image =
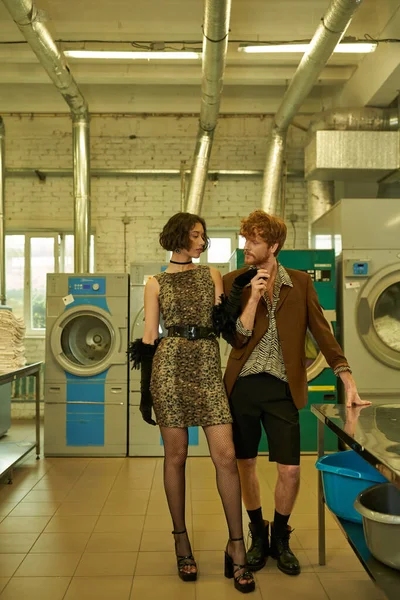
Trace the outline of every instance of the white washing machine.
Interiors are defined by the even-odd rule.
[[[316,240],[318,235],[332,235],[343,248],[338,260],[338,292],[339,338],[354,375],[361,396],[398,396],[400,392],[400,199],[343,199],[312,225],[312,240]]]
[[[132,369],[130,373],[129,418],[129,439],[128,456],[163,456],[164,452],[162,440],[159,429],[144,422],[139,409],[140,399],[140,370]],[[147,263],[131,265],[130,302],[130,341],[143,337],[144,329],[144,283],[150,276],[167,268],[167,264]],[[208,445],[202,427],[189,427],[189,456],[205,456],[209,455]],[[224,340],[220,339],[220,347],[222,374],[225,369],[229,355],[230,348]],[[211,265],[224,274],[230,270],[227,263]],[[165,334],[163,323],[161,319],[160,324],[160,336]]]
[[[129,276],[125,274],[74,275],[66,274],[49,274],[47,279],[46,331],[44,451],[46,456],[127,456],[128,405],[128,369],[127,350],[129,330]]]

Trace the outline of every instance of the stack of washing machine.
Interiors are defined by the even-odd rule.
[[[161,439],[159,428],[149,425],[143,421],[139,410],[140,398],[140,370],[130,370],[129,418],[129,456],[160,456],[164,454],[162,438]],[[130,339],[133,340],[142,337],[144,332],[144,285],[149,277],[166,269],[167,264],[144,263],[131,265],[131,281],[130,286],[131,290],[130,305],[131,309],[130,326]],[[202,428],[196,427],[190,427],[188,432],[189,436],[189,456],[205,456],[209,454],[206,438]],[[220,338],[221,367],[224,372],[229,354],[229,346]],[[212,264],[223,274],[229,271],[229,264]],[[160,320],[160,336],[165,334],[162,320]]]
[[[317,235],[328,235],[341,242],[342,251],[337,261],[338,286],[339,338],[352,370],[360,395],[365,398],[382,397],[398,398],[400,394],[400,199],[377,199],[345,198],[312,224],[312,238],[314,243]]]
[[[49,274],[47,280],[45,385],[45,412],[44,451],[46,456],[127,456],[128,409],[128,369],[127,352],[129,325],[129,276],[125,274],[89,274],[85,275]]]

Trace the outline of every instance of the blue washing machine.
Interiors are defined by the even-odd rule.
[[[128,371],[127,350],[129,326],[129,276],[125,274],[78,275],[62,274],[49,274],[47,278],[46,327],[44,450],[46,456],[127,456],[128,402]]]

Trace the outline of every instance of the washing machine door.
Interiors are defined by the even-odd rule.
[[[387,267],[378,272],[365,284],[360,293],[356,310],[357,318],[357,329],[362,341],[370,353],[382,363],[392,368],[400,370],[400,264],[394,264]]]
[[[307,329],[305,344],[305,351],[307,374],[307,381],[309,382],[313,380],[323,372],[329,366],[325,358],[321,352],[317,343],[314,337],[309,329]],[[332,310],[324,310],[324,315],[329,325],[333,335],[334,335],[333,323],[336,322],[336,311]]]
[[[54,358],[65,371],[78,376],[93,376],[103,372],[115,363],[115,350],[119,351],[121,341],[118,327],[113,322],[112,316],[102,309],[88,305],[75,307],[62,314],[55,323],[50,334],[50,343]]]

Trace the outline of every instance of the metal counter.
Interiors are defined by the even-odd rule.
[[[383,474],[387,479],[400,488],[400,397],[396,399],[380,398],[372,400],[372,405],[364,407],[354,407],[347,409],[344,405],[318,404],[312,406],[311,410],[318,419],[318,457],[324,456],[324,426],[328,427],[341,440]],[[357,524],[346,521],[333,515],[347,539],[366,571],[389,600],[399,598],[400,590],[400,571],[389,568],[374,558],[367,548],[362,525]],[[318,526],[319,564],[324,566],[326,562],[325,545],[325,506],[321,471],[318,471]]]
[[[13,382],[17,379],[31,376],[35,377],[35,405],[36,409],[35,414],[36,436],[35,442],[12,442],[2,441],[0,444],[0,478],[8,474],[10,484],[12,480],[12,470],[15,465],[31,451],[36,447],[36,458],[40,459],[40,373],[42,362],[37,362],[16,370],[6,373],[0,375],[0,385]]]

